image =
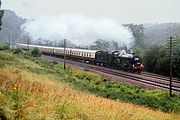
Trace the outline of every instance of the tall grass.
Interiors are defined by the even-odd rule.
[[[7,118],[12,119],[28,119],[32,120],[43,119],[76,119],[103,120],[107,120],[114,119],[112,120],[127,119],[164,119],[164,117],[168,119],[180,119],[180,115],[164,113],[158,110],[154,111],[144,107],[127,103],[105,99],[91,94],[73,90],[67,84],[58,82],[53,78],[50,80],[48,75],[42,76],[37,74],[15,69],[7,70],[9,69],[2,69],[0,72],[0,99],[1,109],[3,109],[5,114]]]

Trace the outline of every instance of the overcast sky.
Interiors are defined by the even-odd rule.
[[[54,16],[70,14],[78,14],[93,18],[109,18],[114,20],[120,23],[152,23],[173,22],[180,22],[180,0],[2,0],[3,4],[2,3],[2,8],[5,9],[13,10],[14,11],[19,15],[26,18],[34,18],[42,16],[50,16],[48,15]]]

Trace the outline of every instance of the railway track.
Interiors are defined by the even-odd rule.
[[[137,74],[129,73],[123,71],[115,70],[107,68],[100,66],[93,65],[85,63],[78,62],[74,61],[66,60],[67,63],[73,65],[83,68],[87,69],[101,72],[117,76],[125,78],[138,82],[153,86],[160,88],[160,89],[169,90],[169,82],[167,77],[161,77],[157,75],[157,76],[152,74],[148,74],[144,72],[143,71],[142,75]],[[180,93],[180,81],[176,80],[173,80],[172,83],[173,83],[172,85],[172,89],[175,93],[176,92]],[[42,57],[49,60],[54,61],[64,62],[63,61],[63,59],[55,57],[44,55]]]
[[[141,72],[141,75],[144,76],[150,77],[163,80],[165,81],[169,81],[169,77],[156,74],[147,72]],[[180,79],[174,78],[173,77],[172,82],[179,83],[180,83]]]

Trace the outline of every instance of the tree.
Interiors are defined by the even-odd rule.
[[[158,49],[159,48],[157,48],[153,46],[151,49],[147,49],[145,52],[145,55],[143,60],[145,67],[146,70],[150,72],[153,72],[155,68],[157,59],[157,54],[156,53]]]
[[[31,52],[31,56],[36,57],[41,57],[41,51],[37,48],[33,49]]]
[[[173,61],[174,75],[180,78],[180,36],[177,36],[176,41],[176,45],[173,51],[174,51],[173,54]]]
[[[109,42],[101,39],[99,39],[95,41],[93,46],[92,44],[90,47],[90,49],[98,50],[107,51],[109,47]]]
[[[142,24],[139,25],[135,24],[126,24],[125,26],[129,27],[132,32],[133,35],[135,39],[134,48],[138,48],[141,49],[145,48],[144,39],[145,39],[144,34],[144,28]]]
[[[4,14],[4,10],[0,10],[0,31],[2,28],[1,29],[2,24],[2,18]]]
[[[2,18],[4,14],[4,10],[1,10],[0,11],[0,29],[1,31],[2,22]],[[1,4],[2,4],[1,0],[0,1],[0,9],[1,9]]]
[[[146,50],[144,56],[144,64],[147,71],[159,74],[165,75],[169,75],[169,55],[167,53],[167,48],[164,46],[152,46],[151,48]]]

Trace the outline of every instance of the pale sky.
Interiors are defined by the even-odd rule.
[[[2,8],[5,9],[13,10],[14,11],[19,15],[26,18],[30,18],[32,19],[37,17],[46,16],[56,16],[69,14],[82,15],[87,17],[96,18],[107,18],[112,19],[120,23],[152,23],[173,22],[180,22],[180,0],[2,0]]]

